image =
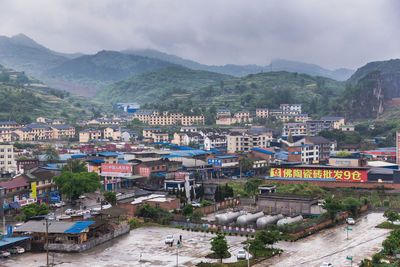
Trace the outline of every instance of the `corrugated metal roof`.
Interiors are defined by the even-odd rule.
[[[0,248],[4,246],[10,245],[24,240],[29,239],[32,237],[30,236],[25,236],[23,237],[8,237],[1,239],[0,240]]]
[[[71,228],[67,229],[64,233],[68,233],[75,234],[81,233],[83,231],[88,227],[94,223],[94,221],[79,221],[81,222],[76,222]]]
[[[71,222],[55,221],[51,221],[48,225],[48,232],[51,233],[72,233],[72,234],[81,232],[89,226],[95,222],[93,221],[85,221]],[[43,219],[43,221],[29,221],[18,227],[13,232],[27,232],[42,233],[46,232],[46,223]]]
[[[272,155],[270,154],[274,154],[276,153],[265,149],[259,148],[252,148],[252,150],[263,153],[268,154]]]

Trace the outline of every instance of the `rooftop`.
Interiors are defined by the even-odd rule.
[[[93,221],[79,221],[75,222],[53,221],[48,226],[48,233],[61,233],[78,234],[82,232],[92,224],[95,222]],[[14,232],[25,232],[42,233],[46,233],[46,226],[45,221],[28,221],[15,229]]]

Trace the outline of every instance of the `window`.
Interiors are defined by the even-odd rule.
[[[8,164],[11,164],[11,161],[8,161]]]

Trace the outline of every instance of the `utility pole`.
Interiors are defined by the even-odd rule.
[[[45,266],[49,267],[49,256],[48,241],[48,228],[49,224],[48,222],[48,218],[46,218],[46,251],[47,265]]]
[[[179,249],[179,244],[177,244],[177,254],[176,263],[176,267],[178,267],[178,263]]]
[[[248,235],[247,237],[247,266],[250,267],[250,259],[249,246]]]

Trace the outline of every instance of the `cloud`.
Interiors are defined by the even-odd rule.
[[[268,64],[271,59],[282,58],[319,64],[330,68],[343,67],[355,68],[369,61],[400,57],[398,29],[400,22],[397,12],[400,6],[398,1],[332,0],[323,1],[317,0],[248,0],[200,0],[196,1],[180,0],[144,0],[140,1],[126,0],[38,0],[34,1],[14,0],[1,0],[0,5],[0,35],[10,35],[24,33],[44,45],[56,51],[94,53],[102,49],[121,50],[129,48],[152,48],[208,64]]]

